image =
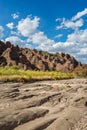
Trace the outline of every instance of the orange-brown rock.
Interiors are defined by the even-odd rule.
[[[82,69],[84,68],[84,65],[83,65],[79,62],[72,56],[68,55],[70,54],[61,53],[57,53],[53,54],[43,51],[39,51],[35,49],[31,50],[27,48],[21,48],[17,46],[19,45],[15,46],[8,41],[5,43],[1,41],[0,42],[0,66],[4,66],[6,65],[11,66],[16,65],[20,67],[21,68],[32,70],[36,70],[49,71],[60,71],[64,72],[69,71],[78,70],[79,68]]]

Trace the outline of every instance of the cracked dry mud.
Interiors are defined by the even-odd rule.
[[[25,83],[27,84],[19,83],[0,83],[0,130],[87,130],[87,80],[85,79],[69,79],[71,80],[66,80],[46,81],[41,81],[33,83]]]

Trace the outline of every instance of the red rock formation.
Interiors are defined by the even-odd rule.
[[[33,70],[51,71],[61,71],[65,72],[68,71],[72,71],[76,69],[77,68],[81,68],[84,66],[79,62],[73,57],[68,54],[62,53],[51,54],[47,52],[42,51],[38,51],[35,49],[31,50],[27,48],[20,48],[17,46],[15,46],[8,41],[5,43],[1,41],[0,42],[0,66],[4,66],[6,65],[10,66],[15,65],[19,66],[21,68]]]

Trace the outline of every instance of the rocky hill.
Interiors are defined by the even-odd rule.
[[[53,54],[46,52],[42,51],[38,51],[34,49],[32,50],[31,50],[27,48],[21,48],[17,46],[15,46],[8,41],[5,43],[1,41],[0,42],[0,66],[7,66],[5,65],[9,66],[16,65],[20,67],[20,68],[24,68],[25,70],[29,69],[30,70],[34,70],[51,71],[61,71],[65,72],[68,71],[72,71],[76,69],[77,68],[81,68],[84,66],[79,62],[74,58],[75,57],[68,55],[70,54],[61,53],[57,53]]]

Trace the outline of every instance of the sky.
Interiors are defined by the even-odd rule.
[[[87,0],[37,0],[0,0],[0,39],[3,41],[11,41],[14,45],[18,45],[21,47],[26,47],[32,49],[36,49],[51,52],[51,53],[62,52],[67,53],[73,56],[79,61],[87,64]]]

